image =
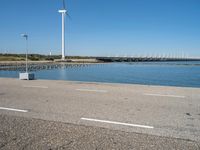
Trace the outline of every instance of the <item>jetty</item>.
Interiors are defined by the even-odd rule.
[[[80,62],[81,63],[73,62],[56,62],[40,61],[32,61],[28,63],[28,70],[31,71],[47,70],[54,69],[65,68],[82,67],[87,67],[93,64],[103,64],[101,63],[96,63]],[[26,69],[26,63],[22,61],[17,61],[19,62],[0,62],[0,72],[1,70],[8,71],[25,71]]]

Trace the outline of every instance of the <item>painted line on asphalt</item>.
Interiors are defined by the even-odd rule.
[[[185,98],[185,96],[175,95],[170,95],[156,94],[144,93],[144,95],[148,96],[152,96],[163,97],[167,97],[180,98]]]
[[[25,113],[29,111],[27,110],[16,109],[12,108],[0,107],[0,110],[6,110],[10,111],[23,112]]]
[[[25,85],[22,87],[27,88],[40,88],[47,89],[49,87],[45,86],[33,86]]]
[[[76,89],[77,91],[90,92],[96,92],[103,93],[107,93],[107,91],[105,90],[99,90],[85,89]]]
[[[94,119],[88,118],[81,118],[81,120],[89,121],[96,122],[105,123],[119,125],[128,126],[142,128],[153,129],[154,127],[153,126],[149,126],[136,124],[125,123],[113,121],[103,120]]]

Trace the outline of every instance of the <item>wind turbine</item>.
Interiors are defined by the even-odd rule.
[[[65,0],[63,0],[63,8],[58,11],[58,12],[62,14],[62,60],[65,60],[65,16],[68,15],[69,16],[66,9],[65,4]]]

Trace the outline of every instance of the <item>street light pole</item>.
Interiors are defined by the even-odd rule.
[[[26,38],[26,74],[28,71],[28,35]]]
[[[28,73],[28,35],[26,34],[21,34],[22,37],[25,37],[26,41],[26,73]]]
[[[20,73],[19,76],[20,80],[34,80],[35,76],[34,78],[34,73],[29,73],[28,70],[28,35],[26,34],[21,34],[21,36],[25,38],[26,42],[26,72],[24,73]]]

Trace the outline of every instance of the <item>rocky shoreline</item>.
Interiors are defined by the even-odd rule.
[[[28,67],[29,71],[44,70],[55,69],[60,68],[77,67],[85,67],[94,64],[100,64],[100,62],[86,62],[88,61],[82,62],[84,61],[77,62],[73,61],[75,62],[69,61],[71,62],[65,61],[56,62],[54,61],[29,61],[28,63]],[[0,63],[0,72],[1,70],[6,71],[25,71],[26,66],[26,62],[24,61],[3,61],[1,62]]]

